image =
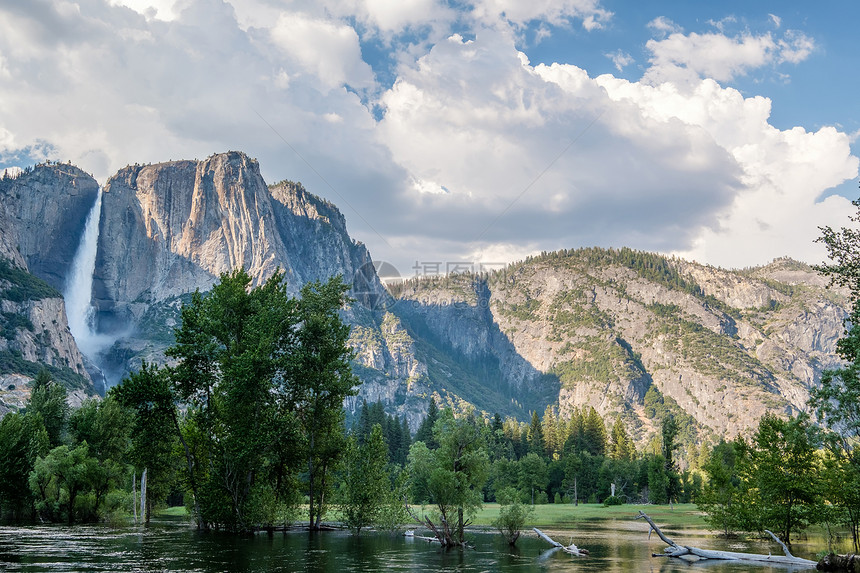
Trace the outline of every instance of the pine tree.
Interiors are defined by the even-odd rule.
[[[626,429],[619,416],[613,426],[611,433],[609,457],[616,460],[633,460],[635,453],[635,449],[632,442],[627,433]]]
[[[607,434],[603,419],[600,415],[594,408],[589,406],[583,420],[583,441],[584,449],[594,456],[602,456],[606,454],[607,440]]]
[[[431,397],[427,414],[418,429],[413,440],[416,442],[420,441],[425,443],[430,450],[434,449],[439,446],[435,439],[433,432],[433,428],[438,417],[438,411],[435,399]]]
[[[544,437],[542,424],[537,412],[533,412],[527,435],[528,443],[528,451],[542,457],[546,456],[546,445]]]

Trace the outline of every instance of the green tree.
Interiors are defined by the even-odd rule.
[[[585,450],[594,456],[605,456],[607,448],[607,433],[603,418],[600,415],[593,407],[588,406],[583,416],[583,438]]]
[[[650,454],[647,459],[647,479],[649,502],[656,504],[664,504],[669,503],[669,478],[666,460],[662,454]]]
[[[626,428],[619,416],[616,420],[611,429],[609,450],[609,457],[614,460],[632,460],[635,456],[635,447],[627,432]]]
[[[69,434],[73,442],[79,444],[84,442],[88,443],[90,455],[102,462],[109,460],[122,463],[129,446],[131,435],[132,413],[125,409],[109,394],[104,400],[88,399],[77,409],[71,412],[68,424]]]
[[[703,467],[707,480],[700,498],[697,502],[698,508],[706,513],[705,519],[712,528],[722,531],[725,536],[732,536],[736,531],[747,529],[749,506],[745,494],[746,487],[740,476],[746,472],[744,464],[748,463],[748,446],[741,438],[731,442],[722,441],[713,448]]]
[[[183,306],[181,326],[175,332],[176,342],[166,353],[178,363],[169,371],[175,397],[188,405],[182,436],[188,456],[188,477],[194,497],[198,522],[204,529],[212,525],[232,530],[249,530],[257,517],[252,510],[266,506],[260,499],[273,496],[268,473],[277,469],[273,461],[295,463],[295,459],[285,460],[277,454],[283,442],[292,444],[299,440],[293,420],[297,406],[307,401],[304,389],[295,379],[301,374],[294,364],[300,315],[297,302],[287,294],[282,272],[277,272],[261,286],[251,288],[252,278],[242,269],[221,276],[220,282],[205,296],[195,293],[190,304]],[[159,411],[155,413],[156,418],[169,409],[168,397],[159,397]],[[140,382],[158,387],[159,380]],[[289,482],[285,479],[278,485],[285,488]]]
[[[499,514],[492,524],[508,542],[512,547],[516,543],[526,522],[530,517],[534,508],[526,506],[520,502],[518,492],[512,488],[505,488],[497,492],[497,498],[500,504]]]
[[[347,527],[358,536],[362,529],[376,523],[385,504],[387,492],[392,488],[386,468],[388,461],[388,449],[383,438],[381,425],[375,423],[365,444],[359,445],[352,436],[349,440],[344,487],[342,511]]]
[[[438,417],[438,411],[435,399],[431,397],[427,414],[415,434],[414,439],[415,442],[420,441],[425,443],[429,449],[436,449],[438,446],[433,436],[433,428]]]
[[[141,476],[145,469],[147,473],[147,498],[143,521],[149,522],[154,504],[166,498],[174,484],[176,475],[176,460],[174,454],[180,436],[178,414],[173,391],[169,377],[170,371],[144,362],[139,371],[128,376],[117,386],[111,389],[107,399],[123,405],[132,414],[130,444],[128,451],[128,459],[134,465],[136,476]]]
[[[518,486],[520,473],[519,470],[519,461],[505,458],[499,458],[490,464],[487,484],[488,492],[488,499],[498,501],[498,492],[503,489],[510,488],[516,489]]]
[[[518,483],[521,488],[530,493],[531,505],[534,506],[535,502],[535,489],[539,490],[545,488],[547,480],[547,469],[546,464],[543,458],[534,452],[530,452],[519,461],[519,479]]]
[[[41,369],[32,383],[31,395],[26,412],[41,415],[43,423],[48,435],[50,446],[55,447],[61,444],[66,427],[69,413],[69,407],[66,400],[67,394],[66,389],[61,385],[55,382],[47,370]]]
[[[546,455],[546,446],[542,423],[536,411],[532,413],[532,416],[527,435],[528,443],[528,451],[542,457]]]
[[[665,473],[666,495],[667,501],[671,504],[676,501],[680,492],[680,482],[678,472],[678,467],[674,459],[674,452],[678,447],[677,439],[679,428],[674,416],[668,415],[663,418],[661,426],[662,444],[662,454],[665,466]]]
[[[40,457],[35,462],[33,471],[29,474],[29,483],[36,500],[36,508],[42,518],[51,521],[59,521],[65,517],[69,524],[75,523],[78,496],[91,490],[91,477],[94,471],[92,466],[99,463],[89,456],[89,449],[86,442],[74,448],[65,445],[54,448],[44,458]]]
[[[20,520],[32,513],[33,507],[33,498],[28,479],[37,459],[48,452],[49,440],[40,415],[13,413],[9,413],[0,420],[0,509],[4,518]]]
[[[827,443],[830,456],[828,463],[828,474],[837,479],[836,483],[830,484],[828,497],[842,509],[846,523],[851,530],[855,553],[860,551],[860,449],[857,445],[860,441],[860,326],[860,266],[860,232],[855,228],[843,228],[836,230],[829,227],[822,227],[822,236],[817,240],[826,246],[831,263],[817,266],[818,271],[830,278],[832,285],[845,287],[849,290],[850,312],[845,321],[846,332],[837,343],[837,352],[844,361],[843,367],[825,371],[822,375],[820,386],[811,391],[810,403],[815,410],[819,419],[832,433]],[[860,210],[850,218],[856,223],[860,220]],[[854,206],[860,208],[860,201],[854,201]]]
[[[472,418],[455,418],[449,407],[441,412],[432,432],[440,447],[430,451],[423,442],[416,442],[411,448],[409,458],[409,472],[414,485],[424,489],[429,500],[435,508],[437,521],[426,518],[425,522],[432,530],[443,546],[462,545],[465,541],[465,528],[482,504],[482,488],[487,476],[488,458],[479,429]]]
[[[761,420],[753,440],[747,479],[756,489],[753,506],[758,529],[775,529],[783,541],[790,545],[792,532],[805,527],[816,519],[816,508],[821,502],[821,483],[817,447],[821,445],[817,429],[810,424],[806,416],[785,420],[767,413]]]
[[[87,461],[89,489],[87,493],[89,503],[78,511],[81,520],[94,521],[120,508],[108,506],[107,502],[110,492],[117,491],[123,486],[127,475],[125,456],[129,446],[131,426],[131,413],[125,409],[110,395],[104,400],[86,400],[78,409],[73,411],[69,418],[69,434],[74,445],[86,444],[88,448],[88,457]]]
[[[332,486],[328,478],[341,459],[345,440],[343,429],[343,402],[346,397],[357,394],[356,387],[360,382],[351,369],[352,350],[348,347],[349,326],[343,323],[338,313],[349,301],[346,293],[350,287],[338,276],[325,283],[309,283],[302,288],[298,309],[299,326],[296,335],[296,346],[291,357],[291,380],[294,398],[293,404],[297,412],[306,441],[305,455],[307,462],[309,493],[309,520],[312,529],[319,529],[326,505],[327,496]]]

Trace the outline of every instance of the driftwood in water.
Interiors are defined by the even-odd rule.
[[[430,537],[426,536],[416,535],[413,530],[405,532],[405,537],[412,539],[416,539],[429,542],[440,542],[436,537]]]
[[[585,556],[589,554],[588,550],[579,548],[571,542],[568,546],[566,546],[552,539],[537,528],[533,528],[536,534],[542,539],[557,548],[562,550],[567,553],[578,556]]]
[[[747,553],[701,549],[696,547],[683,546],[679,545],[664,535],[650,517],[641,511],[635,519],[643,518],[648,522],[652,531],[656,532],[663,542],[668,545],[663,554],[651,554],[656,557],[661,556],[680,558],[686,560],[694,560],[709,559],[722,560],[745,561],[764,564],[800,565],[810,567],[815,567],[817,562],[792,556],[786,545],[771,532],[766,531],[782,546],[785,556],[775,555],[751,554]]]
[[[841,555],[837,555],[832,553],[823,557],[818,563],[816,568],[821,571],[832,571],[854,573],[860,573],[860,555],[853,554]]]

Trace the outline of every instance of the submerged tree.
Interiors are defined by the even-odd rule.
[[[329,493],[333,485],[328,478],[342,458],[345,443],[343,401],[348,396],[355,395],[360,382],[351,369],[352,351],[347,344],[350,329],[339,317],[338,312],[349,300],[346,294],[349,287],[338,276],[326,283],[309,283],[302,288],[296,315],[300,322],[295,334],[295,344],[288,361],[288,392],[291,407],[297,412],[305,438],[305,457],[307,464],[309,491],[309,521],[312,529],[319,529]]]
[[[251,288],[252,278],[242,269],[224,275],[208,294],[194,293],[191,303],[182,308],[182,324],[176,331],[176,343],[167,353],[178,362],[169,372],[171,393],[188,407],[180,436],[188,459],[186,476],[195,498],[197,518],[201,526],[244,531],[259,523],[271,523],[275,517],[272,501],[292,499],[293,475],[303,460],[308,473],[312,526],[317,526],[330,484],[326,480],[343,450],[342,403],[357,382],[349,367],[350,352],[345,343],[349,328],[339,320],[338,312],[345,303],[347,287],[338,276],[323,284],[315,283],[303,287],[301,301],[288,296],[281,271],[261,285]],[[164,398],[164,419],[171,417],[167,394]]]
[[[816,508],[821,502],[821,486],[819,460],[817,450],[821,444],[817,429],[803,416],[787,420],[767,414],[761,420],[753,439],[748,467],[747,481],[757,490],[753,502],[753,517],[757,522],[759,530],[769,529],[776,530],[782,540],[789,544],[792,532],[805,527],[816,519]]]
[[[722,441],[713,448],[703,468],[708,478],[697,506],[706,513],[705,519],[712,528],[722,531],[727,538],[738,531],[747,529],[747,520],[745,516],[749,511],[744,496],[745,486],[740,477],[745,471],[744,466],[747,461],[749,446],[739,438],[732,442]]]
[[[142,475],[143,471],[147,470],[147,501],[143,518],[144,522],[149,522],[154,501],[166,497],[175,479],[175,464],[174,450],[181,435],[175,398],[169,379],[169,371],[144,362],[140,370],[123,380],[121,384],[111,389],[109,395],[133,412],[131,440],[128,456],[136,471],[136,475]]]
[[[489,463],[479,428],[473,417],[455,418],[449,407],[441,412],[432,432],[439,446],[436,450],[429,450],[423,442],[413,444],[409,456],[409,472],[414,484],[420,484],[436,511],[435,521],[426,516],[423,521],[434,533],[444,547],[465,544],[465,528],[482,504],[482,488],[486,480]]]
[[[353,437],[349,439],[344,485],[342,512],[347,526],[354,534],[360,534],[361,530],[378,522],[387,500],[387,492],[392,488],[386,468],[388,461],[387,447],[383,438],[381,425],[375,424],[372,428],[369,436],[365,443],[359,445]]]
[[[527,521],[533,512],[533,507],[527,506],[520,502],[519,497],[519,492],[512,488],[504,488],[496,493],[497,500],[500,505],[499,516],[493,521],[493,525],[507,541],[510,545],[514,545],[520,537],[521,531]]]

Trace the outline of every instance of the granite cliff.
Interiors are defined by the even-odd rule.
[[[78,404],[86,395],[95,395],[95,389],[85,366],[86,362],[69,330],[61,291],[83,229],[86,216],[96,197],[98,185],[93,178],[74,166],[57,164],[40,164],[14,177],[4,177],[0,183],[0,321],[0,413],[22,406],[29,396],[28,383],[41,368],[46,368],[71,390],[71,401]]]
[[[835,344],[842,332],[847,303],[843,293],[826,289],[825,281],[804,264],[782,259],[760,268],[734,272],[633,250],[584,249],[544,254],[488,274],[461,274],[409,281],[384,289],[365,246],[350,238],[343,215],[331,204],[289,180],[267,186],[255,160],[233,151],[201,160],[127,166],[104,183],[92,294],[98,334],[109,341],[94,359],[112,383],[139,366],[141,359],[162,363],[183,303],[195,289],[207,291],[222,273],[243,265],[259,283],[281,267],[294,294],[306,282],[341,274],[352,283],[355,303],[342,314],[351,327],[356,371],[363,381],[359,396],[346,401],[347,412],[354,413],[363,399],[378,401],[416,426],[426,410],[429,395],[456,408],[475,406],[479,411],[522,419],[555,403],[562,411],[589,404],[611,419],[620,414],[643,442],[653,430],[652,408],[657,400],[694,425],[699,438],[735,435],[753,426],[765,411],[787,413],[802,410],[823,369],[836,365]],[[29,364],[44,364],[80,376],[74,384],[92,392],[84,361],[71,337],[57,289],[62,289],[99,186],[91,177],[69,165],[42,165],[0,185],[0,254],[7,268],[23,271],[0,280],[4,337],[0,352]],[[15,301],[16,281],[38,281],[47,295]],[[10,359],[0,366],[8,380],[27,381],[26,367]]]

